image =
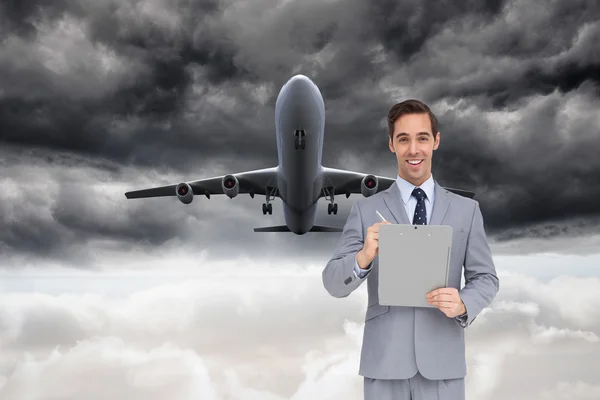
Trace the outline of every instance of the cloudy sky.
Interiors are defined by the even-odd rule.
[[[253,227],[283,224],[280,199],[273,202],[273,215],[261,215],[261,197],[199,197],[188,207],[174,198],[126,200],[125,191],[274,166],[277,162],[273,107],[280,87],[297,72],[309,76],[320,88],[326,103],[325,166],[395,177],[397,163],[387,148],[385,117],[392,104],[410,97],[428,102],[440,120],[441,146],[434,154],[433,176],[444,185],[476,191],[501,283],[497,298],[467,331],[468,399],[594,399],[600,397],[600,207],[600,74],[600,4],[594,0],[492,1],[370,1],[64,0],[1,3],[0,7],[0,399],[258,399],[362,399],[362,381],[357,374],[366,298],[365,286],[343,300],[330,298],[322,286],[321,273],[340,237],[335,233],[297,235],[253,232]],[[322,200],[316,223],[342,226],[356,195],[338,200],[340,213],[329,216]]]

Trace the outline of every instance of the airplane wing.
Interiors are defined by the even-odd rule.
[[[130,191],[125,193],[126,199],[132,199],[156,197],[169,196],[176,196],[183,202],[188,204],[192,201],[193,195],[205,195],[208,199],[212,195],[219,195],[224,194],[230,197],[234,197],[240,194],[248,194],[253,198],[255,194],[262,195],[266,195],[268,191],[271,196],[275,197],[279,195],[276,184],[277,182],[277,171],[278,167],[272,167],[263,169],[243,172],[202,179],[163,186]]]
[[[323,196],[334,195],[341,195],[345,194],[347,199],[352,194],[362,194],[366,197],[382,191],[388,188],[394,183],[396,179],[392,178],[356,172],[338,169],[323,167],[323,172],[324,176],[323,183]],[[471,191],[445,187],[449,191],[469,198],[473,198],[475,193]]]

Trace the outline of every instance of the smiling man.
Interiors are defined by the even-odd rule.
[[[466,368],[464,330],[495,297],[499,288],[499,282],[486,236],[478,201],[449,192],[432,178],[432,154],[441,145],[437,119],[426,104],[416,100],[407,100],[392,107],[388,115],[389,149],[395,154],[398,165],[398,176],[394,184],[377,194],[354,203],[337,247],[323,272],[323,284],[333,297],[346,297],[366,280],[368,291],[368,305],[366,314],[359,373],[364,377],[364,400],[464,400]],[[376,210],[380,210],[385,218],[403,224],[452,225],[453,231],[448,287],[437,289],[425,295],[430,303],[435,308],[380,306],[378,296],[378,242],[379,226],[390,222],[379,222],[376,218]],[[418,268],[418,265],[403,265],[401,257],[397,262],[401,268]],[[465,287],[460,287],[462,272],[465,276]]]

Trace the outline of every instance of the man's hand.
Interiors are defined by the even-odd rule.
[[[433,305],[443,312],[447,317],[452,318],[456,317],[465,313],[466,309],[464,304],[462,301],[456,288],[451,287],[449,288],[440,288],[432,291],[427,294],[427,297],[429,304]]]
[[[357,257],[357,261],[361,269],[366,269],[367,267],[374,259],[379,253],[379,229],[381,225],[392,224],[388,221],[374,223],[374,224],[368,227],[367,231],[364,245],[362,249],[358,252]]]

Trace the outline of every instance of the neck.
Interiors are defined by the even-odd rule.
[[[426,177],[425,177],[420,180],[413,180],[402,175],[399,170],[398,174],[401,178],[407,181],[416,186],[420,186],[431,177],[431,172],[428,173]]]

